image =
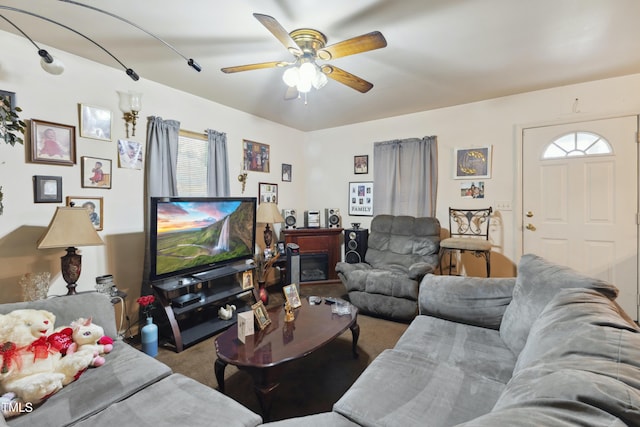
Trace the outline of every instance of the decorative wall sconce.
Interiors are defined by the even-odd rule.
[[[244,172],[244,171],[238,175],[238,182],[239,180],[242,184],[242,193],[244,193],[246,185],[247,179],[247,172]]]
[[[135,130],[138,113],[141,109],[141,101],[142,93],[130,91],[129,92],[117,91],[119,98],[119,108],[123,113],[123,119],[125,120],[126,128],[126,137],[129,138],[129,123],[132,123],[132,136],[135,136]]]

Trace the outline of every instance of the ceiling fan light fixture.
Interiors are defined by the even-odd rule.
[[[283,80],[289,87],[293,87],[297,85],[300,80],[300,74],[298,68],[295,66],[293,66],[289,68],[283,73]]]
[[[322,88],[323,87],[327,84],[328,80],[327,76],[319,70],[317,70],[316,74],[313,79],[312,82],[313,87],[317,90]]]

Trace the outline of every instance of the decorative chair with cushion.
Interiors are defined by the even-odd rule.
[[[440,242],[440,251],[438,265],[442,272],[442,259],[447,253],[449,256],[449,274],[451,274],[452,268],[452,256],[453,252],[471,252],[477,257],[484,257],[486,262],[486,273],[488,278],[490,275],[490,259],[491,243],[489,240],[490,218],[492,211],[492,207],[482,209],[459,209],[449,208],[449,223],[450,237]]]
[[[425,274],[432,272],[437,267],[440,236],[440,223],[436,218],[424,217],[377,215],[372,221],[367,243],[368,248],[362,263],[339,262],[336,266],[337,273],[347,289],[350,302],[364,312],[384,317],[402,320],[410,320],[416,316],[418,308],[417,304],[419,283]]]

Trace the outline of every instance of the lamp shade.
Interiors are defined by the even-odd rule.
[[[276,204],[272,202],[263,202],[259,204],[257,211],[256,222],[261,223],[271,224],[276,223],[281,223],[285,221],[281,214]]]
[[[87,211],[85,208],[65,207],[58,207],[46,231],[38,241],[37,245],[38,249],[54,248],[62,248],[78,246],[90,246],[103,245],[104,243],[92,224]]]

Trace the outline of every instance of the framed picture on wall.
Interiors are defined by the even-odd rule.
[[[62,177],[56,176],[36,176],[33,177],[34,191],[34,203],[62,203]]]
[[[349,182],[349,199],[348,203],[349,215],[356,216],[373,216],[373,182]]]
[[[290,164],[282,164],[282,173],[281,171],[282,177],[282,181],[285,182],[291,182],[292,180],[292,165]]]
[[[85,188],[97,188],[110,189],[111,187],[112,171],[112,161],[108,159],[98,158],[83,156],[81,165],[82,187]]]
[[[368,172],[368,155],[356,155],[358,156],[354,156],[354,174],[367,174]]]
[[[90,197],[70,196],[66,196],[66,202],[68,206],[81,207],[86,209],[90,219],[96,230],[103,230],[103,220],[104,216],[103,211],[103,197]]]
[[[243,165],[245,171],[270,172],[270,149],[269,145],[247,140],[243,140]]]
[[[16,96],[15,92],[0,90],[0,98],[7,99],[9,100],[9,106],[10,110],[15,112],[16,102]],[[2,110],[1,112],[0,110],[0,114],[3,114]]]
[[[277,203],[278,191],[278,185],[269,183],[259,183],[259,196],[258,203],[266,202]]]
[[[485,147],[463,148],[455,148],[453,157],[455,162],[454,170],[455,172],[455,179],[484,178],[491,178],[491,168],[492,146],[487,146]]]
[[[75,126],[66,125],[33,119],[31,119],[31,161],[35,163],[41,163],[55,165],[73,166],[76,162],[76,153]]]
[[[111,110],[82,104],[79,104],[80,120],[80,136],[83,137],[107,141],[111,141],[112,114]]]

